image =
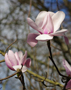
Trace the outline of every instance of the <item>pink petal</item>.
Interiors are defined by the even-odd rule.
[[[63,65],[66,70],[67,75],[70,76],[71,76],[71,67],[66,60],[63,60]]]
[[[45,11],[41,11],[43,12],[40,12],[36,18],[35,23],[39,26],[37,27],[41,27],[43,23],[43,21],[45,17],[46,14],[47,16],[47,12]]]
[[[63,29],[59,31],[56,31],[56,32],[49,34],[52,36],[63,36],[66,31],[67,33],[67,29]]]
[[[12,65],[17,65],[17,61],[14,54],[10,49],[8,52],[8,57]]]
[[[18,63],[19,66],[20,57],[19,59],[18,52],[15,52],[15,56]]]
[[[20,65],[22,65],[24,62],[24,65],[26,61],[25,56],[24,54],[22,58],[20,61]]]
[[[44,19],[42,26],[42,29],[44,29],[44,34],[46,34],[53,33],[54,29],[52,19],[50,15],[50,14],[47,13],[47,14]]]
[[[27,57],[27,51],[25,51],[25,55],[24,53],[25,56],[25,60]]]
[[[27,51],[25,51],[25,55],[24,53],[22,60],[19,62],[24,65],[26,61],[27,55]]]
[[[19,60],[19,65],[21,65],[23,61],[22,60],[24,56],[22,52],[20,51],[18,52]]]
[[[71,81],[70,79],[66,86],[66,89],[71,89]]]
[[[22,51],[20,51],[18,52],[19,60],[19,65],[22,60],[23,56],[23,55]]]
[[[30,26],[34,29],[38,31],[38,32],[42,34],[43,32],[43,30],[36,25],[36,24],[32,19],[28,18],[27,17],[27,21]]]
[[[14,71],[17,71],[17,69],[21,69],[22,65],[15,65],[12,67],[16,70]]]
[[[6,52],[5,56],[5,60],[6,64],[8,67],[9,68],[12,70],[14,70],[10,61]]]
[[[61,11],[59,11],[53,15],[52,18],[54,26],[54,32],[58,30],[61,24],[65,17],[65,13]]]
[[[30,46],[34,47],[37,43],[38,42],[35,38],[40,34],[34,34],[32,33],[28,35],[27,42]]]
[[[42,34],[38,36],[37,35],[36,40],[45,41],[47,41],[53,39],[53,36],[51,36],[48,34],[49,35],[46,34]]]
[[[25,65],[29,68],[31,65],[31,59],[29,57],[26,61]]]
[[[49,14],[51,15],[49,16],[53,16],[54,14],[55,13],[48,11],[50,12],[42,11],[41,11],[36,18],[35,23],[39,26],[37,27],[41,27],[43,23],[43,21],[46,15]]]
[[[64,38],[67,45],[69,45],[69,41],[67,37],[65,35]]]
[[[16,65],[12,67],[16,70],[14,71],[17,71],[17,69],[22,69],[22,72],[25,72],[27,69],[27,67],[25,66],[22,67],[21,65]]]

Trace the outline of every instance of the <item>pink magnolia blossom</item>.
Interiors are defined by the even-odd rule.
[[[66,86],[66,89],[71,90],[71,81],[70,79]]]
[[[67,75],[70,77],[71,77],[71,67],[66,60],[63,60],[63,65],[66,70]],[[66,89],[70,89],[71,87],[71,80],[69,80],[66,86]]]
[[[37,44],[38,40],[43,41],[47,41],[53,39],[53,36],[62,36],[65,34],[63,33],[67,31],[67,29],[63,29],[59,31],[57,30],[59,29],[61,24],[65,17],[65,13],[61,11],[59,11],[55,13],[48,11],[50,12],[43,11],[41,12],[40,12],[36,18],[35,23],[32,19],[28,18],[27,17],[28,24],[34,29],[38,31],[38,33],[30,33],[28,36],[27,43],[31,46],[33,47]]]
[[[22,72],[25,72],[27,70],[27,66],[29,68],[31,64],[31,59],[30,58],[26,59],[27,57],[27,52],[26,50],[24,56],[23,53],[21,51],[13,53],[13,51],[9,50],[8,53],[5,54],[5,60],[6,64],[8,67],[9,68],[12,70],[14,70],[21,69],[22,67]]]
[[[65,35],[64,38],[67,45],[69,45],[69,41],[67,37]]]

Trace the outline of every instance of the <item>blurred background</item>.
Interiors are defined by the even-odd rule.
[[[59,10],[64,12],[66,16],[64,22],[63,20],[62,27],[69,30],[68,31],[65,35],[68,37],[70,44],[71,43],[71,8],[71,0],[0,0],[0,51],[1,51],[5,52],[6,48],[13,42],[17,39],[17,40],[9,49],[13,50],[14,52],[20,50],[24,53],[25,50],[29,51],[28,52],[28,57],[30,57],[32,61],[32,64],[30,68],[28,69],[30,70],[33,72],[34,72],[39,75],[43,76],[53,81],[56,81],[62,84],[64,84],[61,82],[61,78],[58,74],[53,64],[49,58],[49,53],[48,49],[47,44],[48,43],[39,41],[37,45],[33,48],[30,47],[27,43],[27,37],[29,32],[34,33],[38,32],[34,30],[28,25],[26,18],[29,17],[35,21],[36,16],[37,16],[40,11],[49,11],[56,12]],[[62,64],[63,59],[66,59],[70,65],[71,63],[71,45],[69,44],[69,46],[66,45],[63,37],[54,37],[54,38],[51,42],[52,51],[54,60],[58,67],[61,73],[66,74],[65,71],[65,70]],[[26,72],[23,74],[25,78],[26,90],[62,90],[59,86],[55,86],[50,83],[46,82],[44,83],[49,86],[47,87],[46,87],[40,82],[38,78],[34,77],[28,73]],[[1,82],[0,83],[0,90],[22,90],[22,86],[19,80],[15,78],[17,76],[14,76],[10,78]],[[14,71],[9,70],[6,65],[4,61],[3,63],[0,63],[0,78],[3,78],[8,76],[14,73]],[[4,55],[3,57],[1,53],[0,56],[0,60],[2,60],[4,59]]]

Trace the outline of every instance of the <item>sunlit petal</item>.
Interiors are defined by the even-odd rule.
[[[63,29],[59,31],[56,31],[56,32],[49,34],[52,36],[64,36],[64,33],[67,32],[67,29]]]
[[[27,71],[27,67],[25,66],[23,66],[22,71],[23,72]]]
[[[54,26],[54,32],[59,29],[60,26],[65,17],[65,13],[61,11],[59,11],[55,13],[52,17],[53,22]]]
[[[22,72],[25,72],[27,69],[27,67],[25,66],[22,67],[21,65],[16,65],[12,67],[15,69],[16,72],[19,68]]]
[[[45,11],[41,11],[36,18],[35,23],[39,26],[37,27],[41,27],[43,23],[43,21],[45,17],[49,12],[50,16],[53,16],[54,14],[55,13],[48,11],[50,12]]]
[[[46,34],[42,34],[38,36],[37,35],[36,40],[45,41],[53,39],[53,36],[51,36]]]
[[[22,65],[15,65],[13,67],[15,70],[16,72],[17,70],[22,68]]]

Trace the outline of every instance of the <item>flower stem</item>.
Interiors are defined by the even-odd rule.
[[[53,59],[51,50],[50,41],[47,41],[47,45],[49,50],[50,56],[49,57],[54,65],[59,75],[64,77],[68,78],[68,76],[66,76],[60,73],[60,72]]]
[[[22,72],[20,72],[19,74],[18,72],[18,77],[22,84],[23,88],[22,90],[26,90],[24,81],[24,77]]]

